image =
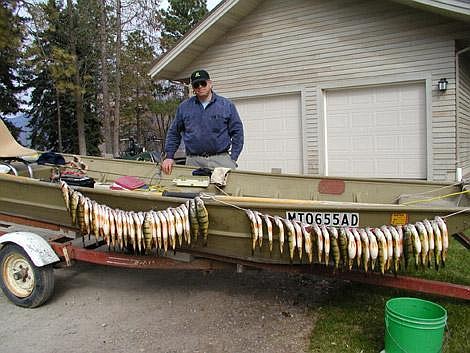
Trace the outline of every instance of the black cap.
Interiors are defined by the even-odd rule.
[[[207,71],[203,70],[197,70],[192,73],[190,78],[191,84],[191,85],[197,82],[205,81],[210,80],[210,77]]]

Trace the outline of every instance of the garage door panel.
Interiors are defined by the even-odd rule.
[[[370,150],[370,149],[374,147],[374,142],[372,137],[366,136],[354,136],[352,137],[351,138],[352,150],[356,152],[366,152]]]
[[[259,168],[258,162],[252,162],[248,161],[244,163],[245,167],[244,169],[249,170],[256,170],[256,168]],[[240,168],[240,163],[239,166]]]
[[[395,87],[388,87],[386,88],[377,88],[376,91],[375,98],[375,102],[380,104],[384,103],[391,104],[400,104],[400,93],[398,92],[397,91]]]
[[[269,134],[270,133],[275,134],[273,133],[278,133],[278,134],[283,130],[284,126],[282,119],[278,118],[272,118],[274,119],[270,119],[270,121],[264,121],[264,131]]]
[[[381,153],[386,154],[393,153],[398,149],[395,147],[399,147],[397,142],[398,140],[399,139],[394,136],[386,135],[378,135],[375,139],[375,143],[376,147],[374,151],[373,152]]]
[[[397,117],[400,117],[400,113],[398,109],[397,110],[391,111],[377,111],[375,114],[375,124],[377,128],[385,128],[392,127],[396,126],[397,122]]]
[[[359,160],[351,161],[350,162],[352,172],[356,175],[363,175],[369,173],[369,170],[374,169],[374,161],[367,159],[364,158]]]
[[[296,160],[292,159],[293,160],[288,160],[285,164],[285,165],[282,170],[285,171],[287,171],[287,173],[297,173],[292,171],[298,168],[298,162]]]
[[[341,153],[350,151],[352,149],[351,142],[351,137],[347,136],[342,136],[344,137],[329,137],[328,140],[328,146],[329,144],[328,151],[331,152],[335,152],[334,155],[333,159],[335,159],[339,156],[335,155]]]
[[[265,151],[280,153],[284,150],[285,150],[285,146],[283,143],[279,143],[279,141],[271,139],[269,139],[264,142]]]
[[[372,97],[371,97],[363,92],[359,91],[351,92],[351,93],[349,97],[349,103],[352,105],[357,105],[370,104],[372,101]]]
[[[264,142],[263,140],[250,140],[245,144],[246,149],[250,152],[248,153],[261,153],[265,151],[265,147]]]
[[[285,123],[280,133],[287,137],[287,138],[291,138],[295,136],[296,138],[300,138],[301,134],[300,135],[300,131],[301,125],[300,127],[300,122],[293,123],[289,123],[289,119],[291,121],[295,120],[300,119],[300,115],[294,116],[290,116],[286,114],[284,118],[288,119]]]
[[[423,90],[416,90],[415,87],[411,86],[403,86],[401,89],[402,96],[401,97],[401,104],[405,104],[414,105],[418,102],[423,103],[425,100],[425,91]]]
[[[379,160],[376,161],[376,167],[385,175],[393,177],[399,169],[399,161],[396,159],[389,159],[391,158],[385,159],[386,158]]]
[[[326,162],[329,175],[398,178],[426,178],[426,131],[425,94],[424,83],[408,84],[333,91],[326,92],[326,106],[327,158]]]
[[[329,99],[329,103],[333,105],[343,105],[348,104],[348,97],[344,96],[336,95],[335,96],[331,96]]]
[[[287,155],[291,156],[291,157],[295,155],[298,160],[298,155],[299,151],[301,148],[301,144],[299,139],[290,139],[286,141],[285,140],[283,144],[284,146],[284,150],[286,151]]]
[[[361,112],[355,113],[357,112],[352,112],[351,115],[352,124],[355,126],[360,127],[367,127],[371,125],[374,118],[373,115],[366,112]]]
[[[238,162],[239,169],[270,172],[272,168],[281,168],[283,172],[296,173],[301,173],[303,168],[302,155],[302,145],[300,95],[295,94],[282,96],[260,97],[233,100],[240,114],[245,130],[245,145]]]
[[[341,169],[350,170],[353,166],[350,160],[348,159],[334,159],[336,160],[331,160],[330,166],[335,169]]]
[[[403,151],[408,151],[409,154],[412,154],[416,156],[420,154],[414,152],[414,151],[418,151],[423,149],[424,147],[418,136],[410,136],[412,137],[404,138],[402,139],[403,143],[403,145],[401,149]]]
[[[424,162],[418,163],[420,162],[416,163],[415,157],[411,159],[403,159],[401,162],[401,167],[403,171],[404,175],[411,177],[419,170],[423,168],[426,166]]]
[[[349,124],[349,118],[347,114],[343,114],[335,113],[337,114],[332,114],[331,124],[329,127],[332,129],[344,129],[348,128]]]
[[[403,127],[414,127],[418,128],[420,125],[415,122],[417,121],[413,118],[421,113],[419,109],[408,109],[406,110],[402,110],[400,114],[399,124]],[[421,110],[425,110],[423,106]]]
[[[245,131],[246,129],[245,135],[255,135],[254,132],[257,131],[261,131],[259,130],[263,129],[263,122],[259,120],[254,120],[252,121],[247,122],[247,124],[244,124],[244,127],[246,127]]]
[[[279,151],[274,151],[270,150],[272,151],[265,151],[264,155],[265,160],[283,160],[281,159],[286,158],[290,157],[286,154],[283,154]]]

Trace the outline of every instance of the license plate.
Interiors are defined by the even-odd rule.
[[[344,226],[355,227],[359,226],[359,213],[333,212],[315,212],[293,211],[286,211],[286,215],[287,219],[292,220],[296,220],[308,224],[313,224],[314,222],[319,225],[324,224],[328,226]]]

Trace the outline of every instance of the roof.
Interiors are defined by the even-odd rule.
[[[156,61],[149,73],[151,77],[159,79],[166,79],[183,81],[187,79],[186,77],[180,77],[182,71],[220,37],[257,7],[264,0],[224,0],[216,7],[196,26],[183,37],[175,46]],[[396,2],[424,10],[433,12],[463,21],[470,22],[470,0],[391,0]]]
[[[238,23],[241,19],[248,15],[263,0],[223,0],[219,5],[214,8],[202,21],[191,30],[170,50],[163,55],[153,66],[149,73],[153,77],[161,79],[182,80],[186,78],[178,77],[178,74],[186,67],[201,53],[217,39]]]
[[[470,0],[391,0],[393,1],[421,9],[441,14],[442,15],[455,18],[463,21],[470,22]]]

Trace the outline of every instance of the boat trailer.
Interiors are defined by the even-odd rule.
[[[14,304],[25,307],[36,307],[41,305],[52,295],[54,286],[53,267],[60,263],[71,266],[75,260],[94,264],[125,268],[144,269],[187,270],[214,271],[214,270],[231,269],[241,273],[246,269],[256,269],[269,271],[310,274],[368,284],[413,291],[466,300],[470,300],[470,286],[390,274],[366,273],[359,271],[336,271],[331,267],[318,264],[301,264],[291,265],[260,262],[211,254],[192,249],[185,249],[163,256],[145,256],[108,251],[104,242],[85,245],[80,238],[75,238],[75,228],[67,228],[53,224],[0,213],[0,273],[2,277],[0,283],[4,292]]]

